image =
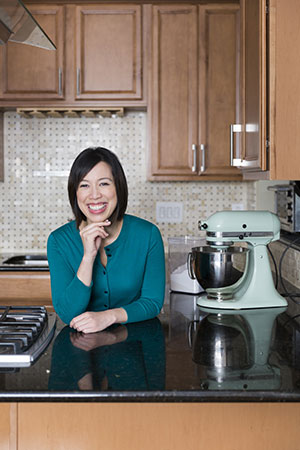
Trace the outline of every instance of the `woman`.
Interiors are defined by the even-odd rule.
[[[86,149],[78,155],[73,164],[69,175],[68,188],[69,199],[75,219],[52,232],[48,239],[47,249],[51,280],[52,299],[55,310],[62,320],[78,331],[86,333],[101,331],[115,323],[125,323],[136,322],[153,318],[160,312],[164,299],[165,277],[164,250],[160,232],[156,226],[147,221],[125,213],[127,205],[127,184],[123,169],[116,155],[104,148],[99,147]]]

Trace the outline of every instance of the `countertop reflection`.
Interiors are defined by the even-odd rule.
[[[257,309],[241,311],[204,310],[197,306],[197,295],[168,293],[163,309],[158,318],[134,324],[116,325],[102,332],[86,335],[76,332],[58,320],[55,336],[43,355],[31,367],[11,370],[0,370],[0,401],[36,401],[161,402],[272,402],[281,401],[300,402],[300,306],[290,300],[288,308]]]
[[[164,334],[158,318],[141,323],[115,326],[106,331],[84,335],[73,330],[67,326],[63,328],[57,336],[53,345],[51,365],[51,372],[49,380],[49,390],[88,390],[92,391],[149,390],[163,390],[165,386],[165,357]]]

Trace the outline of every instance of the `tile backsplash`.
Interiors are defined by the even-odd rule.
[[[244,209],[254,209],[256,200],[255,183],[249,182],[149,182],[146,178],[147,144],[146,128],[147,112],[129,112],[122,118],[25,118],[12,111],[4,113],[4,182],[0,183],[1,210],[0,215],[0,252],[37,252],[45,251],[47,238],[50,232],[72,217],[67,195],[67,176],[72,163],[78,153],[89,146],[101,146],[109,148],[118,155],[126,173],[129,187],[129,200],[127,212],[144,218],[156,223],[156,201],[174,201],[183,203],[183,222],[174,224],[158,223],[166,246],[169,236],[198,235],[197,225],[199,218],[205,218],[217,210],[232,209],[232,205],[242,205]]]
[[[270,244],[270,248],[273,254],[276,264],[279,277],[279,270],[281,271],[281,275],[283,279],[287,281],[299,289],[300,289],[300,251],[291,247],[287,248],[287,244],[280,241],[277,241]],[[271,260],[271,267],[274,272],[274,266]],[[295,300],[299,301],[299,297]]]

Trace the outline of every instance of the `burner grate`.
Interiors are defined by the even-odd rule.
[[[54,333],[55,321],[55,317],[51,317],[51,322],[50,327],[46,307],[32,307],[0,306],[0,367],[8,367],[9,364],[24,365],[36,358],[50,341]]]

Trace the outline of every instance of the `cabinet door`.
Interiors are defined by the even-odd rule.
[[[230,122],[237,120],[238,84],[238,48],[239,14],[238,5],[225,5],[204,6],[188,5],[161,5],[153,7],[152,28],[153,37],[151,91],[150,99],[151,169],[149,176],[150,180],[230,180],[241,179],[240,171],[230,166]]]
[[[200,5],[199,8],[199,93],[199,130],[200,160],[198,164],[199,170],[203,178],[210,176],[230,179],[241,178],[241,174],[239,170],[231,166],[230,153],[230,124],[234,123],[239,120],[239,51],[238,47],[239,39],[239,6],[234,4],[212,5]]]
[[[300,20],[300,2],[296,0],[269,0],[269,43],[270,65],[269,73],[270,87],[270,113],[269,117],[270,125],[270,178],[277,180],[300,180],[300,154],[299,150],[300,142],[299,111],[300,85],[300,62],[299,58],[300,40],[299,26]]]
[[[197,36],[197,7],[193,5],[160,5],[153,6],[152,25],[153,47],[152,52],[152,68],[150,106],[151,134],[151,176],[169,175],[197,176],[196,168],[193,160],[195,153],[194,149],[198,139],[197,132],[198,103],[197,94],[197,75],[198,59]]]
[[[76,11],[76,88],[75,96],[76,100],[91,99],[101,100],[128,99],[136,100],[142,98],[142,44],[141,21],[141,6],[137,5],[102,5],[77,6]]]
[[[32,99],[64,99],[63,81],[64,39],[64,7],[55,5],[32,5],[29,9],[35,18],[57,47],[56,51],[48,50],[18,43],[10,42],[0,48],[0,65],[2,72],[0,79],[0,96],[3,100]]]
[[[1,419],[0,424],[0,446],[1,450],[10,450],[17,449],[17,404],[13,403],[1,402],[0,407],[0,415]],[[3,372],[1,375],[0,388],[2,392],[4,388],[2,380],[4,380],[5,375]]]
[[[300,436],[299,421],[300,407],[299,403],[269,403],[265,402],[255,403],[214,402],[186,403],[182,402],[166,403],[162,402],[150,403],[92,402],[49,402],[36,403],[26,402],[18,403],[18,450],[60,450],[64,449],[115,450],[135,450],[170,449],[174,450],[191,449],[215,449],[230,450],[238,448],[244,450],[298,450]],[[144,439],[148,434],[151,439]]]
[[[6,302],[26,305],[30,304],[39,305],[52,305],[51,297],[50,276],[48,271],[43,272],[35,271],[0,271],[0,304],[6,304]]]
[[[266,86],[267,76],[266,72],[267,68],[266,51],[267,46],[266,41],[266,0],[241,0],[242,29],[243,53],[243,95],[242,145],[241,166],[244,171],[255,171],[260,170],[265,171],[267,168],[267,150],[266,146],[267,136],[267,115],[266,107],[267,97]]]

